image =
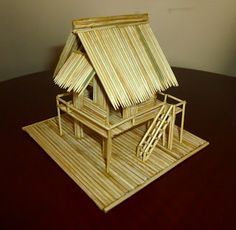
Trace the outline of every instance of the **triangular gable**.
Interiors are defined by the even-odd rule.
[[[90,19],[86,25],[86,20],[74,22],[75,28],[74,33],[77,33],[79,38],[82,43],[95,70],[114,108],[125,107],[145,101],[158,91],[162,91],[172,86],[177,86],[178,84],[176,79],[152,31],[146,19],[142,21],[138,18],[139,22],[133,21],[129,17],[126,22],[124,18],[120,19],[112,16],[112,20],[105,18],[94,20]],[[109,22],[107,25],[105,19]]]
[[[94,76],[95,72],[93,68],[89,62],[88,61],[85,55],[80,52],[72,52],[71,54],[62,67],[54,79],[54,82],[62,88],[66,88],[68,92],[73,91],[78,93],[82,93]]]

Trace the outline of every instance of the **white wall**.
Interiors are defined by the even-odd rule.
[[[100,16],[148,12],[150,16],[151,25],[171,65],[176,66],[197,69],[229,75],[236,76],[236,64],[235,66],[236,52],[235,44],[236,36],[236,0],[125,0],[42,0],[38,1],[34,0],[0,0],[0,13],[1,17],[0,24],[1,31],[0,42],[0,81],[12,78],[26,74],[50,69],[54,67],[56,60],[70,30],[72,19],[83,17]]]

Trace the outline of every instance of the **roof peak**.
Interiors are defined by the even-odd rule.
[[[95,28],[107,26],[122,25],[128,24],[132,24],[148,22],[148,14],[146,13],[142,14],[137,14],[125,15],[109,16],[101,17],[83,18],[75,20],[72,21],[73,29],[78,29]]]

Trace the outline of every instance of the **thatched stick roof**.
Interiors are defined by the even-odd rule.
[[[93,68],[102,84],[109,99],[114,108],[125,107],[145,101],[158,91],[162,91],[172,86],[177,86],[178,84],[176,79],[151,29],[147,21],[147,14],[141,15],[120,16],[85,19],[73,21],[74,28],[74,32],[78,37],[88,57],[87,62],[87,67]],[[55,78],[59,80],[61,78],[69,83],[60,85],[66,87],[70,84],[69,90],[76,90],[78,86],[78,82],[82,83],[79,75],[77,81],[73,77],[69,77],[69,73],[66,68]],[[68,42],[67,50],[64,57],[71,52],[72,42]],[[86,79],[85,75],[80,77]],[[71,86],[75,83],[76,87]],[[76,68],[80,68],[79,64]]]

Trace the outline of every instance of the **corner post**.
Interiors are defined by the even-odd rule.
[[[106,167],[106,172],[109,173],[110,165],[111,158],[112,148],[112,141],[111,130],[108,130],[108,136],[105,142],[105,147],[106,155],[105,153],[106,157],[105,155]]]
[[[175,105],[172,105],[172,113],[171,117],[172,115],[171,121],[169,126],[169,130],[168,143],[168,149],[170,149],[171,151],[173,144],[174,128],[175,123],[176,109]]]
[[[83,138],[84,136],[83,128],[81,124],[78,121],[74,120],[74,135],[78,138]],[[73,104],[75,108],[80,109],[83,107],[83,95],[79,96],[78,94],[74,93],[73,94]]]
[[[182,143],[183,137],[184,122],[185,116],[186,102],[185,100],[183,104],[182,114],[181,121],[180,136],[179,142]]]
[[[59,132],[60,136],[62,136],[62,131],[61,120],[61,116],[59,104],[58,95],[56,98],[57,112],[58,116],[58,120]]]

